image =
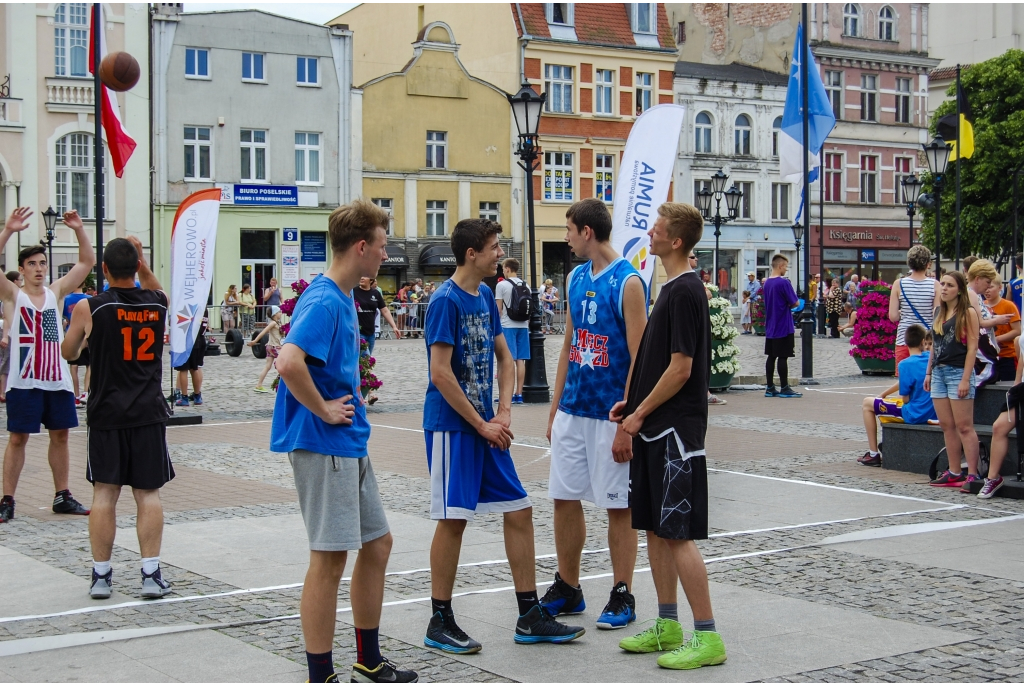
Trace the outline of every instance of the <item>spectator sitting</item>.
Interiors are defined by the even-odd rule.
[[[906,329],[905,338],[910,353],[909,357],[900,362],[900,373],[898,382],[885,391],[881,397],[866,397],[862,404],[864,423],[870,449],[857,461],[866,466],[881,466],[882,456],[878,448],[878,431],[876,416],[892,422],[901,422],[911,424],[923,424],[938,419],[929,392],[923,388],[931,352],[925,348],[930,346],[931,334],[918,324],[913,324]],[[889,395],[898,391],[901,397],[889,399]]]
[[[1000,473],[1003,462],[1008,451],[1009,434],[1016,428],[1016,403],[1011,404],[1010,395],[1015,391],[1010,391],[1007,398],[1008,411],[1001,412],[993,424],[988,474],[977,496],[982,499],[990,499],[1003,484],[1003,479]],[[1024,364],[1018,364],[1015,375],[1015,385],[1019,385],[1022,380],[1022,373],[1024,373]],[[1010,344],[1015,348],[1015,353],[1019,354],[1020,340],[1019,337]]]
[[[849,301],[844,304],[844,311],[848,318],[848,322],[838,329],[841,335],[845,337],[851,337],[854,335],[857,316],[853,306]]]
[[[998,274],[992,279],[991,284],[985,293],[985,302],[991,310],[993,315],[999,315],[1006,314],[1010,316],[1009,324],[995,326],[995,341],[999,347],[998,358],[996,362],[997,381],[1013,381],[1016,375],[1017,359],[1014,342],[1021,334],[1021,318],[1015,305],[1011,302],[1001,297],[1003,283],[1001,278]]]

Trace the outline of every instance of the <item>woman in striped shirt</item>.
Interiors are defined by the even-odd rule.
[[[899,362],[909,357],[909,351],[904,338],[906,330],[912,324],[920,324],[928,330],[932,327],[934,312],[940,301],[939,295],[938,282],[927,277],[927,271],[932,259],[931,251],[923,245],[915,245],[908,250],[907,263],[911,271],[910,276],[899,279],[894,283],[891,291],[889,307],[889,317],[892,322],[898,323],[896,339],[895,360],[898,375]]]

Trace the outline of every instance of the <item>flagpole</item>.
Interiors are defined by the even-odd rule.
[[[823,303],[824,299],[820,297],[820,291],[824,283],[824,194],[823,189],[826,178],[823,173],[823,154],[819,158],[819,175],[818,179],[819,185],[819,272],[823,275],[817,287],[819,298]],[[819,321],[817,329],[817,334],[823,337],[826,335],[825,313],[824,304],[817,310]]]
[[[956,72],[956,154],[956,181],[955,204],[956,217],[955,226],[955,267],[959,272],[960,266],[961,242],[961,162],[962,155],[961,144],[961,104],[960,100],[961,86],[961,65],[957,63]]]
[[[808,3],[802,3],[802,33],[800,67],[802,115],[802,129],[803,183],[802,194],[804,201],[803,217],[805,242],[803,246],[806,266],[810,266],[810,242],[809,238],[810,214],[808,210],[809,198],[809,71],[811,64],[809,48]],[[803,287],[805,302],[801,325],[802,351],[802,383],[813,378],[813,321],[810,315],[810,305],[806,300],[809,290],[809,275],[810,269],[805,267]]]
[[[95,208],[94,212],[96,228],[95,232],[97,261],[96,266],[96,292],[102,292],[104,279],[102,270],[103,256],[104,186],[102,133],[101,113],[102,109],[103,87],[100,76],[102,24],[101,3],[93,3],[93,49],[94,107],[95,132],[94,139],[95,185]]]

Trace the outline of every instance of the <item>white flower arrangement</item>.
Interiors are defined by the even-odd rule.
[[[731,309],[732,304],[729,300],[718,296],[719,290],[717,286],[705,284],[706,288],[714,295],[709,302],[709,308],[716,311],[710,315],[710,319],[713,342],[712,349],[712,360],[711,373],[736,374],[740,369],[740,363],[736,358],[740,353],[741,349],[732,342],[740,333],[734,325],[734,319]],[[720,344],[716,348],[715,343],[725,342],[724,346]]]
[[[731,343],[717,347],[712,346],[712,360],[718,359],[722,360],[731,359],[740,353],[742,351],[737,346]]]
[[[724,359],[718,363],[712,365],[711,371],[712,373],[735,374],[739,372],[740,368],[739,362],[731,358],[729,359]]]

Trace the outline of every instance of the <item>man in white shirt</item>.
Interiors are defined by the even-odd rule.
[[[521,321],[510,317],[510,309],[513,305],[514,290],[526,284],[517,276],[520,265],[518,260],[509,257],[502,264],[504,279],[496,285],[496,301],[501,317],[501,326],[515,363],[516,371],[516,379],[513,391],[512,404],[523,404],[523,386],[525,378],[525,361],[530,359],[529,319]]]

